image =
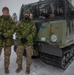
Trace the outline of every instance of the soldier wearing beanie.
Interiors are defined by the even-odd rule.
[[[24,50],[25,48],[26,52],[26,58],[27,56],[26,63],[26,74],[29,74],[30,72],[30,68],[32,63],[32,59],[31,58],[33,54],[33,38],[35,37],[36,31],[34,22],[31,21],[30,16],[30,12],[28,11],[24,11],[23,15],[23,19],[19,24],[17,28],[16,33],[18,44],[16,51],[17,55],[17,60],[18,68],[16,70],[17,73],[21,71],[22,69],[22,58]]]

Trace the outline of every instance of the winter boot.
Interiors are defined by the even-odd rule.
[[[30,67],[26,67],[26,74],[29,74],[30,72]]]
[[[9,69],[7,68],[5,68],[5,74],[8,74],[9,73]]]
[[[18,68],[16,69],[16,73],[19,73],[22,69],[22,65],[18,65]]]

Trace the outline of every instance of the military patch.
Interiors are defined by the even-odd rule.
[[[36,29],[36,26],[33,26],[33,29]]]

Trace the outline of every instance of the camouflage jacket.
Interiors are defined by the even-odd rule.
[[[4,47],[5,46],[9,46],[13,45],[13,38],[12,38],[15,31],[15,27],[16,29],[15,25],[16,26],[11,17],[10,16],[6,16],[8,17],[2,15],[1,17],[0,15],[0,34],[3,34],[4,35],[6,39],[5,40],[1,40],[0,38],[0,46]]]
[[[16,35],[18,39],[18,44],[22,44],[23,45],[20,40],[21,38],[25,38],[29,41],[28,42],[24,44],[29,46],[33,45],[33,38],[35,37],[36,31],[35,25],[34,22],[33,22],[30,20],[24,20],[26,19],[23,20],[19,23],[16,31]]]
[[[0,35],[1,33],[7,38],[11,38],[12,37],[14,32],[15,32],[15,27],[16,29],[15,25],[16,26],[11,17],[10,16],[6,16],[8,17],[2,15],[1,17],[0,15]]]

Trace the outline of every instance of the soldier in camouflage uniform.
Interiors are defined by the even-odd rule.
[[[2,10],[3,15],[1,16],[0,17],[0,53],[1,55],[2,47],[4,47],[4,70],[7,75],[9,72],[9,68],[8,70],[10,62],[11,48],[12,44],[13,46],[13,41],[12,37],[14,32],[15,32],[15,24],[12,19],[9,15],[9,9],[6,7],[5,6]]]
[[[31,20],[29,17],[30,17],[30,15],[29,11],[25,11],[24,14],[24,18],[18,25],[16,33],[18,44],[16,51],[17,55],[17,60],[18,68],[16,70],[17,73],[21,71],[22,69],[22,58],[24,50],[25,48],[26,52],[26,58],[27,56],[26,65],[26,74],[29,74],[30,72],[30,67],[32,62],[31,58],[33,54],[33,47],[32,49],[33,45],[33,39],[35,35],[36,32],[35,25]]]

